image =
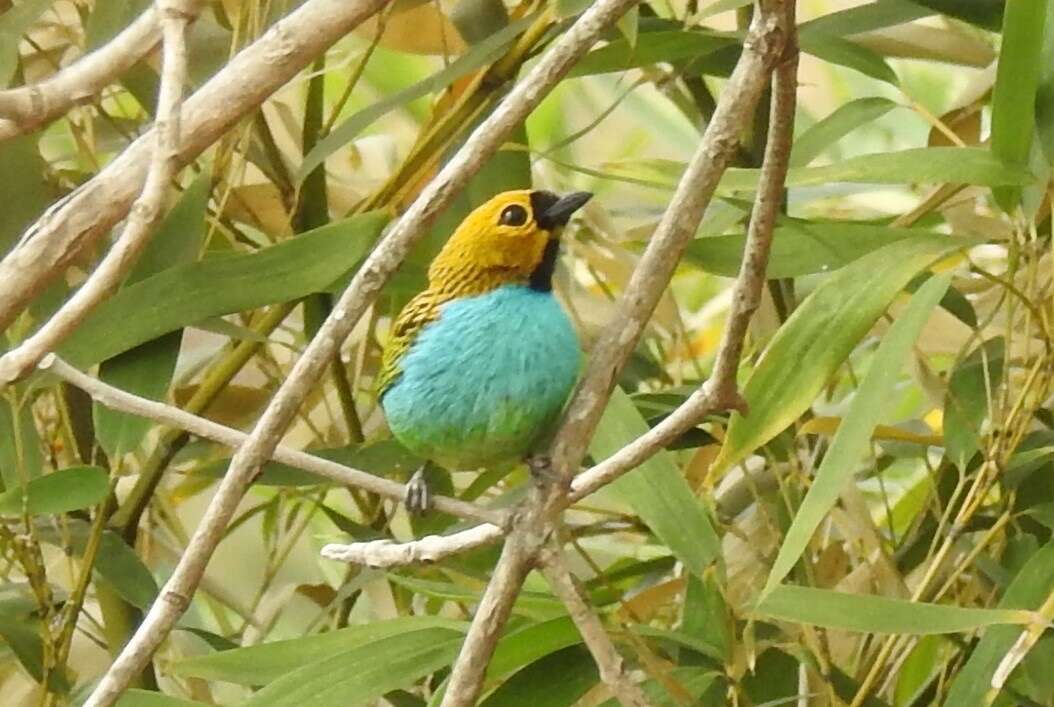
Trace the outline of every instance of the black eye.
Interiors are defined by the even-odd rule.
[[[517,205],[511,205],[502,210],[499,220],[499,224],[513,226],[520,226],[526,223],[527,219],[527,212],[524,207]]]

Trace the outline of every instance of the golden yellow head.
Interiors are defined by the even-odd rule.
[[[430,288],[469,293],[486,291],[503,284],[516,282],[547,290],[551,288],[551,278],[558,250],[557,234],[573,213],[591,198],[591,194],[579,191],[560,198],[551,192],[538,190],[518,190],[501,193],[474,210],[460,225],[434,260],[429,271]]]

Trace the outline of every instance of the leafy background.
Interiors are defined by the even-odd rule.
[[[777,228],[765,303],[755,318],[741,378],[751,414],[715,417],[570,513],[569,542],[589,596],[656,704],[1054,704],[1053,640],[1042,632],[1054,613],[1054,442],[1050,161],[1054,153],[1054,3],[802,0],[799,105],[785,213]],[[250,425],[370,246],[520,71],[587,3],[401,0],[345,39],[184,171],[174,208],[129,279],[62,347],[64,357],[115,385],[242,428]],[[451,517],[408,518],[395,504],[271,463],[246,497],[190,610],[123,705],[436,704],[497,550],[489,547],[433,566],[381,571],[335,565],[317,556],[325,542],[393,536],[401,540],[460,527]],[[422,284],[426,265],[460,217],[495,191],[532,185],[598,194],[567,234],[557,286],[587,344],[605,323],[740,50],[750,5],[742,0],[642,2],[556,89],[435,226],[348,341],[284,440],[378,474],[404,479],[417,461],[388,438],[372,386],[391,316]],[[172,568],[224,468],[230,451],[92,404],[76,390],[39,376],[0,393],[0,691],[6,704],[58,704],[82,700]],[[705,378],[726,316],[764,138],[764,109],[743,131],[741,150],[603,418],[590,455],[601,460],[660,420]],[[0,144],[0,243],[5,251],[51,201],[93,175],[149,123],[157,82],[157,56],[139,64],[101,96],[38,132]],[[541,578],[531,576],[488,672],[484,705],[599,705],[609,698],[577,633]],[[0,0],[0,84],[31,83],[106,41],[149,3],[78,0]],[[214,0],[191,33],[191,79],[196,87],[297,3],[292,0]],[[497,505],[516,500],[523,469],[455,474],[447,492]],[[43,295],[0,341],[9,348],[42,321],[84,277],[90,257]],[[1016,643],[1018,664],[1001,691],[990,690],[991,678]]]

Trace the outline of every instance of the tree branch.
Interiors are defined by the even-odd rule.
[[[199,437],[235,448],[249,437],[244,433],[163,403],[134,395],[109,385],[80,371],[51,353],[37,366],[40,370],[51,373],[87,393],[94,400],[112,409],[136,415],[189,432]],[[345,485],[358,487],[385,497],[400,500],[404,499],[405,485],[286,446],[277,446],[272,457],[275,461],[319,475]],[[489,525],[480,527],[501,527],[506,521],[505,511],[487,509],[455,498],[433,496],[434,504],[437,510],[466,519],[477,520]]]
[[[594,659],[598,667],[601,679],[609,688],[620,704],[630,707],[648,707],[650,703],[639,687],[625,672],[623,660],[605,630],[599,618],[589,606],[566,563],[562,548],[554,542],[550,542],[540,555],[540,568],[550,585],[556,597],[562,601]]]
[[[255,471],[272,455],[282,434],[335,351],[430,222],[498,149],[512,130],[518,126],[612,22],[633,4],[633,0],[598,0],[546,52],[423,191],[363,264],[264,412],[246,441],[240,446],[179,563],[136,632],[86,702],[87,707],[107,707],[114,702],[168,634],[178,617],[185,611],[208,562]],[[295,15],[302,15],[310,5],[345,5],[347,0],[309,0]],[[324,26],[312,28],[317,35]],[[509,583],[520,584],[512,576]]]
[[[630,355],[695,231],[720,178],[738,146],[740,128],[752,113],[775,65],[781,59],[787,38],[791,33],[783,0],[760,0],[742,54],[722,94],[714,115],[619,303],[617,317],[595,346],[585,375],[569,405],[550,451],[551,469],[536,475],[528,496],[516,515],[493,578],[487,587],[448,682],[443,707],[473,706],[480,690],[487,665],[525,577],[558,523],[561,509],[566,506],[571,483],[622,366]],[[734,369],[724,371],[729,380],[711,380],[707,385],[716,402],[736,401]]]
[[[242,51],[182,105],[182,137],[177,158],[182,165],[194,159],[325,50],[385,4],[387,0],[306,0],[300,7],[272,26],[261,38]],[[143,186],[155,139],[153,129],[134,142],[95,177],[49,208],[0,263],[0,330],[5,329],[36,295],[48,286],[86,248],[90,246],[126,215]]]
[[[0,91],[0,141],[33,131],[101,92],[105,87],[113,83],[136,63],[149,54],[162,37],[157,11],[151,6],[109,42],[39,83]],[[201,0],[186,3],[185,11],[196,17],[200,10]]]
[[[137,198],[120,236],[89,278],[75,293],[40,329],[14,349],[0,357],[0,386],[22,377],[32,370],[41,359],[69,335],[95,307],[118,286],[152,236],[165,211],[165,199],[171,182],[178,172],[177,155],[181,129],[181,104],[187,69],[186,30],[195,9],[188,0],[157,0],[155,12],[161,19],[163,42],[161,79],[157,103],[153,153],[142,193]]]

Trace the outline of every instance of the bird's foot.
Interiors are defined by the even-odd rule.
[[[421,466],[407,482],[404,500],[404,504],[409,513],[415,515],[423,515],[430,510],[432,503],[431,493],[425,475],[425,467]]]
[[[533,481],[551,484],[563,483],[564,481],[561,476],[556,473],[552,466],[552,462],[550,457],[546,455],[532,455],[526,459],[526,463],[531,474]]]

